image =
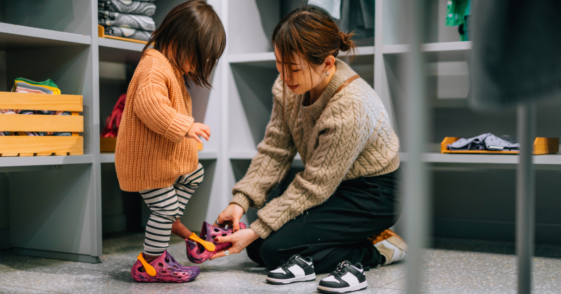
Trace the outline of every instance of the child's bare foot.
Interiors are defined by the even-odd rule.
[[[180,219],[178,219],[173,223],[171,232],[175,235],[180,237],[184,239],[188,239],[193,233],[183,225],[180,221]]]

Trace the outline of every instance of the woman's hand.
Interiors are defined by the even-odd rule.
[[[244,209],[240,206],[236,204],[231,204],[219,215],[217,220],[220,226],[224,227],[227,223],[228,224],[232,227],[234,232],[240,231],[239,230],[239,222],[244,213]]]
[[[191,128],[186,135],[187,138],[195,139],[197,142],[202,143],[201,139],[198,137],[201,136],[206,140],[208,141],[211,134],[210,128],[208,126],[201,123],[193,123],[192,127]]]
[[[210,258],[211,260],[217,258],[226,256],[224,251],[228,250],[230,254],[235,254],[239,253],[254,241],[260,237],[251,229],[244,229],[236,232],[228,236],[222,237],[216,237],[214,242],[221,243],[225,243],[230,242],[234,245],[228,249],[221,251],[217,252]]]

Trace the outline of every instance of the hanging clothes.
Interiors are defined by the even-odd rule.
[[[559,56],[561,49],[561,23],[557,20],[561,12],[561,1],[555,0],[543,0],[538,2],[522,0],[473,0],[472,15],[470,19],[470,31],[473,42],[470,61],[470,79],[471,87],[468,101],[471,107],[482,109],[500,109],[513,106],[520,102],[559,97],[561,93],[561,60]]]
[[[332,18],[334,18],[340,30],[344,32],[355,32],[355,39],[373,38],[374,34],[374,26],[375,4],[374,0],[309,0],[308,4],[316,6],[323,9],[330,14]]]
[[[460,41],[469,41],[468,30],[468,18],[470,13],[471,7],[471,0],[448,0],[447,5],[446,26],[459,26],[458,29],[460,36]]]
[[[309,0],[308,4],[313,5],[319,7],[323,9],[330,14],[331,17],[337,20],[341,18],[341,0]]]

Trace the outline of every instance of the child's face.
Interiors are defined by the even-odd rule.
[[[289,61],[290,65],[288,69],[284,68],[285,72],[282,78],[285,84],[291,89],[293,93],[299,95],[307,92],[316,87],[323,80],[324,76],[321,69],[324,65],[317,66],[309,65],[300,55],[294,54],[294,57]],[[282,74],[283,72],[284,62],[281,58],[281,55],[277,48],[275,48],[276,64],[277,70]]]

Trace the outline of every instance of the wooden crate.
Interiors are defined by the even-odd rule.
[[[105,35],[105,29],[103,26],[99,25],[98,26],[98,37],[103,38],[105,38],[117,40],[130,42],[142,44],[147,44],[148,42],[140,40],[133,39],[120,37],[112,36]]]
[[[103,152],[114,153],[116,149],[116,142],[117,138],[116,137],[112,138],[107,138],[101,137],[100,140],[100,152]],[[203,144],[199,143],[198,144],[198,150],[201,151],[203,150]]]
[[[72,116],[39,115],[0,114],[0,131],[21,132],[72,132],[72,137],[46,136],[38,137],[22,136],[0,136],[0,156],[39,156],[62,155],[83,155],[83,137],[77,134],[84,131],[84,118],[78,114],[83,111],[83,97],[78,95],[55,95],[0,92],[0,109],[48,110],[57,111],[70,111]]]
[[[556,154],[559,152],[559,138],[555,138],[537,137],[534,142],[533,149],[533,155]],[[519,154],[519,151],[500,151],[478,150],[448,150],[446,146],[460,139],[460,137],[445,137],[441,144],[441,153],[446,154]]]
[[[116,137],[110,138],[101,137],[100,140],[100,152],[107,152],[114,153],[116,149],[116,142],[117,138]]]

